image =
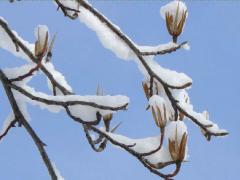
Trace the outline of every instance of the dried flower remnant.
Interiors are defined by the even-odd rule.
[[[38,57],[42,57],[46,54],[48,47],[48,37],[49,35],[47,26],[43,25],[40,25],[36,28],[35,33],[36,39],[37,39],[35,43],[35,56]]]
[[[161,8],[160,12],[163,18],[165,19],[166,23],[167,29],[169,33],[172,37],[174,43],[178,42],[177,41],[178,36],[182,33],[183,29],[188,13],[187,12],[186,4],[178,0],[176,0],[169,3]]]
[[[110,123],[113,117],[113,114],[111,113],[103,116],[103,120],[107,133],[110,129]],[[98,85],[96,92],[96,95],[99,96],[103,96],[103,92],[102,88]]]
[[[180,128],[183,126],[175,122],[175,131],[173,135],[168,138],[169,147],[169,151],[171,156],[173,160],[174,161],[178,162],[182,162],[185,158],[186,151],[187,139],[187,132],[184,132],[184,130]],[[174,128],[173,126],[172,128]]]

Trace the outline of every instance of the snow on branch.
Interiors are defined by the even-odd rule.
[[[146,97],[149,101],[148,110],[151,106],[154,120],[161,130],[161,139],[163,138],[166,131],[165,126],[173,121],[183,121],[185,117],[190,119],[199,126],[203,133],[209,141],[211,136],[223,136],[228,134],[228,132],[219,128],[219,127],[207,118],[206,115],[200,113],[196,113],[193,109],[186,91],[188,87],[192,85],[192,80],[187,75],[163,68],[154,60],[154,55],[162,55],[167,53],[171,53],[181,48],[190,49],[186,41],[177,45],[177,40],[183,31],[186,19],[188,15],[186,4],[181,1],[174,0],[161,8],[160,13],[166,23],[167,30],[172,37],[172,42],[163,45],[155,46],[139,46],[123,33],[119,27],[114,24],[87,2],[83,0],[76,0],[71,4],[67,1],[61,1],[62,7],[68,7],[75,8],[75,19],[77,18],[96,33],[103,46],[115,53],[117,57],[127,60],[132,59],[137,63],[139,68],[144,75],[145,79],[143,83],[143,87]],[[181,137],[181,142],[169,140],[169,147],[171,147],[172,157],[180,157],[180,163],[184,159],[182,155],[183,147],[185,147],[187,138],[187,134],[183,134]],[[158,151],[162,150],[162,145],[156,145],[155,149],[150,151],[155,153]],[[177,163],[177,173],[181,165]],[[160,98],[161,100],[159,105]]]
[[[192,85],[191,79],[184,75],[175,73],[174,76],[166,75],[164,76],[168,76],[168,79],[165,79],[154,72],[150,66],[146,62],[144,55],[148,52],[141,52],[141,47],[137,45],[126,35],[122,32],[120,28],[114,24],[85,1],[81,0],[73,0],[79,3],[80,7],[76,5],[72,6],[72,1],[63,1],[61,2],[65,7],[75,7],[77,11],[81,11],[78,14],[80,21],[87,25],[91,29],[96,32],[99,39],[102,43],[104,47],[114,52],[119,58],[123,59],[128,60],[132,59],[136,61],[136,63],[142,65],[138,67],[143,67],[149,76],[153,76],[155,78],[160,82],[164,84],[170,88],[176,89],[188,87]],[[180,48],[179,46],[174,43],[170,43],[164,48],[159,49],[163,52],[168,53],[176,50]],[[159,45],[156,47],[152,47],[149,53],[153,53],[152,49],[158,50],[154,54],[164,54],[158,52]],[[179,84],[175,84],[171,82],[171,78],[174,78],[178,80],[177,83]],[[184,81],[181,80],[184,79]],[[187,43],[182,43],[185,44]]]
[[[77,118],[79,123],[83,125],[95,125],[99,124],[103,117],[103,121],[109,121],[108,117],[112,117],[112,113],[121,110],[125,110],[129,103],[128,97],[119,95],[117,96],[102,96],[98,95],[92,96],[82,96],[74,95],[71,88],[61,73],[55,70],[54,66],[49,61],[52,55],[51,52],[55,36],[49,45],[49,32],[47,26],[39,25],[35,30],[36,42],[33,44],[28,43],[21,38],[13,31],[9,27],[6,21],[1,18],[0,21],[0,37],[4,40],[0,47],[7,50],[18,57],[28,60],[29,64],[19,67],[2,70],[0,68],[0,79],[4,87],[5,91],[13,110],[14,115],[12,115],[6,120],[1,134],[0,135],[0,140],[5,137],[11,128],[18,122],[20,127],[22,126],[26,129],[38,148],[42,158],[48,170],[52,180],[57,180],[60,176],[58,171],[53,166],[48,157],[44,148],[45,144],[40,139],[27,121],[30,119],[27,111],[26,102],[36,104],[51,111],[58,111],[64,109],[70,114]],[[40,68],[47,77],[50,83],[55,91],[54,96],[39,92],[28,86],[27,84]],[[110,127],[110,123],[105,123],[109,125]]]
[[[22,39],[15,31],[11,30],[6,21],[0,17],[0,47],[8,51],[16,56],[27,60],[29,64],[24,66],[10,69],[0,70],[0,78],[11,105],[13,114],[6,120],[0,137],[0,141],[17,122],[25,128],[35,143],[48,170],[52,180],[64,179],[48,157],[44,148],[45,145],[30,126],[26,103],[34,104],[53,112],[65,111],[68,116],[73,120],[81,124],[85,133],[87,140],[94,151],[99,152],[105,150],[108,142],[124,150],[133,156],[138,160],[151,172],[165,179],[171,179],[179,173],[182,163],[186,161],[188,157],[188,150],[187,143],[189,135],[184,120],[188,118],[200,127],[202,133],[209,141],[212,136],[226,136],[228,132],[218,127],[218,125],[209,120],[208,112],[198,113],[193,110],[187,91],[192,84],[192,79],[185,74],[181,73],[161,67],[153,58],[157,55],[164,55],[168,53],[172,53],[182,48],[189,49],[187,42],[177,43],[178,37],[182,34],[188,14],[186,5],[181,1],[175,0],[162,7],[160,11],[161,15],[165,21],[167,29],[172,38],[172,42],[155,46],[140,46],[123,33],[121,29],[98,11],[90,4],[84,0],[73,0],[69,1],[61,0],[54,0],[55,3],[65,16],[71,19],[78,19],[96,33],[103,46],[112,51],[118,58],[126,60],[134,60],[145,77],[142,86],[148,102],[147,110],[150,110],[156,125],[159,129],[160,135],[138,139],[134,139],[115,133],[120,124],[112,127],[112,120],[115,112],[122,110],[126,110],[129,103],[128,97],[119,95],[115,96],[104,95],[98,90],[96,95],[90,96],[83,96],[75,95],[71,87],[67,82],[64,76],[54,68],[54,65],[50,61],[52,57],[52,51],[56,36],[55,34],[50,41],[50,34],[48,28],[42,24],[36,27],[35,32],[36,42],[32,44]],[[33,76],[37,75],[37,70],[41,70],[48,80],[48,84],[54,95],[51,95],[37,91],[33,88],[27,85]],[[170,173],[164,173],[160,170],[171,165],[175,165],[175,169]],[[105,127],[99,127],[101,122]]]

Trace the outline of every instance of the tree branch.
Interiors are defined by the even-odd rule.
[[[9,85],[10,82],[1,70],[0,71],[0,78],[1,80],[7,96],[10,103],[13,111],[16,118],[24,127],[33,140],[38,149],[39,152],[47,168],[52,180],[58,180],[56,173],[46,152],[44,147],[45,145],[38,136],[30,125],[25,118],[19,108],[16,101],[14,96]]]

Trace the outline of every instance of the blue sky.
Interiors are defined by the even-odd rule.
[[[175,179],[184,180],[216,179],[223,180],[230,180],[238,178],[240,155],[240,148],[239,133],[240,127],[238,111],[240,98],[239,93],[240,89],[239,78],[240,55],[239,50],[240,10],[240,1],[187,1],[189,15],[185,29],[180,41],[188,40],[191,47],[191,51],[180,50],[175,53],[157,58],[158,62],[165,67],[184,72],[194,80],[190,93],[191,100],[196,110],[201,111],[208,109],[211,119],[230,132],[230,136],[223,138],[213,138],[211,142],[207,142],[201,135],[198,128],[192,122],[187,121],[189,136],[189,150],[190,158],[188,163],[184,164],[181,171]],[[33,42],[34,38],[33,30],[37,24],[46,24],[52,33],[57,32],[58,34],[53,56],[53,62],[58,70],[63,73],[77,94],[94,94],[98,83],[102,86],[106,94],[123,94],[131,97],[131,103],[128,111],[115,114],[115,122],[124,122],[117,132],[135,138],[157,135],[158,130],[155,126],[150,113],[144,110],[147,102],[141,88],[142,75],[138,70],[136,64],[120,60],[111,52],[103,48],[93,32],[78,21],[72,21],[63,17],[62,13],[56,11],[56,7],[49,1],[28,1],[11,4],[6,1],[0,1],[0,16],[4,17],[9,23],[24,39]],[[160,178],[149,172],[134,158],[122,150],[109,146],[105,152],[99,154],[92,151],[85,138],[80,126],[68,118],[64,113],[54,114],[41,110],[37,107],[28,106],[31,117],[31,124],[43,140],[48,144],[47,151],[51,159],[57,166],[66,180],[77,180],[81,179],[92,180],[118,180],[127,179],[156,180]],[[167,42],[171,39],[166,30],[165,23],[159,15],[159,9],[167,1],[92,1],[94,6],[115,23],[121,27],[124,32],[140,45],[154,45]],[[46,169],[32,141],[23,128],[14,128],[0,144],[0,180],[45,180],[49,179]],[[14,67],[25,62],[0,49],[0,67]],[[9,113],[10,109],[2,87],[0,85],[0,125]],[[48,92],[46,80],[43,76],[38,76],[31,83],[36,89]]]

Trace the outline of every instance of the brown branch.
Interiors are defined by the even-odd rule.
[[[15,116],[17,120],[21,123],[33,140],[38,149],[41,156],[47,168],[52,180],[58,180],[57,176],[49,158],[46,152],[44,147],[45,145],[38,136],[30,125],[27,121],[22,113],[19,108],[16,101],[11,89],[9,85],[10,82],[2,71],[0,69],[0,78],[1,80],[7,96],[10,103]]]
[[[89,11],[95,16],[104,24],[115,34],[134,52],[138,58],[139,60],[145,68],[148,73],[150,77],[154,77],[156,79],[162,84],[167,87],[173,89],[183,89],[192,85],[192,83],[191,82],[178,86],[171,85],[164,81],[155,73],[153,71],[146,62],[142,55],[140,51],[128,37],[123,33],[114,25],[105,17],[90,5],[86,2],[83,0],[74,0],[77,2],[83,7]]]
[[[207,129],[211,126],[208,125],[206,126],[201,123],[194,117],[187,112],[183,109],[182,108],[178,103],[176,105],[179,111],[184,114],[184,115],[190,119],[201,128],[206,132],[206,135],[211,136],[225,136],[229,134],[228,132],[216,133],[210,131]]]
[[[89,127],[87,125],[83,125],[83,128],[87,139],[90,145],[95,152],[102,152],[106,147],[107,141],[106,139],[98,146],[100,147],[96,147],[96,143],[92,140],[92,138],[89,133]]]
[[[8,79],[12,82],[21,81],[31,76],[32,76],[35,71],[38,71],[41,66],[41,62],[39,59],[39,62],[36,66],[31,69],[26,73],[22,75],[12,79]]]
[[[11,30],[6,22],[1,19],[0,20],[0,26],[3,28],[10,38],[15,45],[16,47],[16,49],[18,52],[20,48],[28,57],[33,62],[37,64],[38,64],[38,58],[34,56],[34,54],[19,40]],[[45,75],[46,75],[53,85],[57,87],[64,95],[71,94],[73,94],[55,80],[52,74],[43,66],[40,67],[40,68]]]
[[[12,121],[11,122],[5,130],[0,136],[0,141],[6,136],[12,127],[15,127],[15,125],[17,121],[16,119]]]
[[[128,103],[125,104],[121,106],[117,107],[106,106],[98,104],[93,102],[81,101],[57,101],[36,96],[33,94],[29,92],[21,87],[11,83],[10,82],[9,86],[27,97],[32,100],[36,101],[41,102],[47,105],[56,105],[64,107],[69,106],[79,105],[88,106],[95,108],[101,109],[104,110],[108,110],[115,111],[124,110],[127,108],[128,104]]]
[[[78,17],[78,13],[81,11],[74,9],[70,8],[63,5],[59,0],[55,0],[55,1],[58,6],[58,10],[60,8],[62,11],[64,15],[65,16],[66,16],[73,20],[77,18]],[[69,15],[68,11],[74,12],[73,15]]]
[[[161,149],[163,144],[165,131],[163,128],[160,133],[160,142],[159,146],[155,149],[149,152],[143,153],[138,153],[142,156],[147,156],[151,155],[155,153]]]
[[[175,47],[171,47],[171,48],[158,51],[145,52],[141,52],[141,55],[145,56],[156,55],[163,55],[169,53],[171,53],[181,48],[186,44],[187,44],[187,41],[185,41]]]

